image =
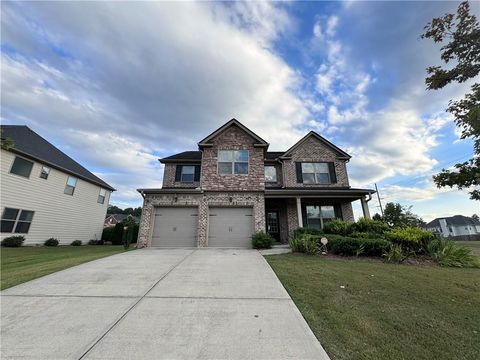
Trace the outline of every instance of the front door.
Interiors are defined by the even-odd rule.
[[[276,241],[280,241],[279,222],[279,212],[274,210],[275,211],[267,211],[266,214],[266,225],[267,231]]]

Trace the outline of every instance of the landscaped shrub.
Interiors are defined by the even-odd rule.
[[[404,250],[401,245],[397,244],[391,244],[389,248],[384,252],[383,256],[385,257],[385,261],[387,262],[394,263],[401,263],[407,259],[411,253],[408,253],[410,252]]]
[[[380,237],[389,230],[389,226],[381,221],[371,219],[361,218],[357,222],[353,223],[350,228],[352,233],[354,232],[361,233],[366,233],[375,234]]]
[[[333,234],[346,235],[350,234],[351,230],[353,224],[340,219],[334,219],[330,221],[329,221],[324,224],[324,229],[323,229],[325,233]]]
[[[292,252],[298,252],[305,253],[310,255],[314,255],[318,254],[319,250],[319,236],[310,234],[304,234],[297,237],[290,241],[290,247],[292,250]]]
[[[425,251],[429,242],[433,240],[434,236],[432,232],[416,227],[407,227],[403,228],[399,228],[393,229],[386,233],[386,238],[393,243],[401,245],[405,251],[410,252],[420,253]]]
[[[389,246],[389,242],[383,239],[359,239],[338,235],[328,234],[324,236],[328,239],[327,248],[331,253],[346,256],[382,256],[385,251]]]
[[[252,247],[256,249],[267,249],[271,248],[274,242],[273,238],[268,234],[264,232],[256,232],[256,233],[252,235]]]
[[[300,237],[305,234],[314,235],[315,235],[319,236],[323,234],[323,232],[320,228],[310,227],[301,227],[303,228],[298,228],[294,230],[293,237],[295,238]]]
[[[104,245],[104,243],[105,243],[103,239],[99,240],[92,239],[88,241],[88,245]]]
[[[71,246],[80,246],[82,245],[82,241],[80,240],[74,240],[71,244]]]
[[[101,239],[105,241],[112,241],[112,240],[114,236],[114,227],[105,227],[102,232],[102,234]]]
[[[21,247],[24,241],[25,241],[25,237],[23,236],[18,235],[16,236],[12,236],[4,238],[1,242],[1,246],[4,247]]]
[[[442,239],[439,238],[432,241],[426,246],[426,253],[440,265],[442,266],[457,267],[479,267],[480,265],[479,261],[472,253],[471,249],[457,244],[450,240]]]
[[[59,242],[56,238],[51,238],[47,239],[44,243],[44,247],[45,246],[53,247],[58,246]]]

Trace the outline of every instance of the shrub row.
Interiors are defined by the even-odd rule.
[[[389,248],[389,243],[386,239],[372,238],[355,238],[332,234],[330,234],[325,236],[328,240],[327,248],[331,253],[346,256],[373,256],[380,257]]]
[[[105,227],[103,230],[101,240],[112,243],[112,245],[123,245],[124,227],[129,226],[133,226],[132,243],[136,243],[138,235],[139,229],[139,224],[132,224],[118,223],[113,227]]]
[[[4,247],[21,247],[24,241],[25,241],[25,237],[20,235],[15,235],[17,236],[12,236],[4,238],[1,242],[1,246]],[[44,246],[54,247],[59,245],[59,240],[55,238],[49,238],[44,242]],[[79,240],[75,240],[70,244],[73,246],[81,246],[82,242]]]
[[[339,219],[335,219],[325,223],[324,226],[324,231],[325,233],[341,235],[348,236],[357,235],[354,237],[370,238],[374,238],[383,237],[385,233],[389,231],[389,226],[386,224],[380,221],[370,219],[361,218],[357,222],[353,223],[347,222]]]

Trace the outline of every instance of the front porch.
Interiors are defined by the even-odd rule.
[[[293,237],[294,230],[300,227],[315,227],[322,228],[325,223],[333,219],[340,219],[351,222],[355,221],[352,206],[352,201],[360,201],[362,206],[363,214],[364,218],[370,218],[368,202],[371,198],[372,190],[356,189],[332,189],[324,190],[314,189],[295,191],[284,189],[277,189],[273,190],[266,190],[265,195],[265,211],[266,231],[279,242],[286,243]]]

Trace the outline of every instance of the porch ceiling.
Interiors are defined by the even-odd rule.
[[[304,188],[301,189],[297,188],[294,189],[290,188],[284,188],[280,189],[265,189],[265,198],[295,198],[299,197],[304,198],[344,198],[354,200],[363,199],[366,195],[370,195],[375,193],[375,191],[370,189],[344,188],[343,189],[327,188],[320,189]]]

